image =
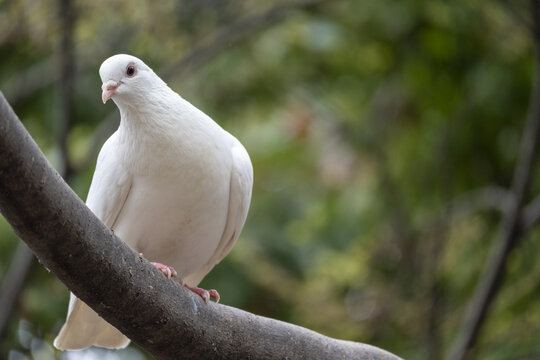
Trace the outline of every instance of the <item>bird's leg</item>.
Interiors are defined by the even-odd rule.
[[[202,297],[202,298],[207,304],[212,297],[217,303],[221,299],[219,294],[216,289],[207,290],[194,286],[193,287],[187,284],[181,279],[179,281],[180,284],[196,294]],[[170,279],[172,277],[177,277],[177,273],[174,268],[160,263],[155,262],[151,262],[151,264],[161,271],[166,277]],[[144,258],[144,253],[139,253],[140,257]]]
[[[216,303],[218,303],[220,299],[220,296],[216,289],[207,290],[194,286],[193,287],[187,284],[182,280],[179,280],[180,284],[196,294],[202,297],[202,299],[206,302],[204,303],[208,303],[210,299],[211,298],[215,299]]]
[[[177,273],[175,269],[173,267],[165,265],[160,263],[154,262],[149,262],[153,265],[159,270],[169,279],[173,277],[177,277]],[[144,258],[144,254],[139,252],[139,257],[140,255],[143,259]]]

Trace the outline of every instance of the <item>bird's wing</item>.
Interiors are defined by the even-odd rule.
[[[246,219],[251,198],[253,179],[253,168],[248,153],[238,140],[234,139],[234,143],[231,150],[232,158],[232,166],[230,182],[229,201],[227,218],[224,230],[219,243],[214,253],[208,262],[201,268],[184,279],[186,283],[192,286],[196,286],[208,272],[228,254],[239,236]]]
[[[131,188],[132,180],[130,175],[122,166],[118,158],[117,139],[117,132],[107,140],[99,154],[95,172],[91,184],[87,199],[86,204],[99,219],[109,228],[114,229],[115,222],[125,203]]]
[[[115,222],[125,203],[131,188],[131,178],[118,161],[117,137],[116,132],[107,140],[99,154],[95,172],[93,177],[86,204],[102,222],[110,228],[114,229]],[[93,345],[112,349],[123,348],[129,344],[129,339],[103,319],[82,301],[71,294],[70,304],[66,321],[53,344],[59,349],[79,349],[88,347]]]

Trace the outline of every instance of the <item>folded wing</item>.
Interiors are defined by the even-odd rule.
[[[253,168],[248,153],[239,141],[235,139],[231,149],[232,163],[230,186],[229,202],[226,225],[217,248],[208,262],[200,269],[186,277],[184,281],[191,286],[196,286],[212,268],[224,258],[229,253],[240,234],[246,219],[251,198],[253,179]]]
[[[114,229],[115,222],[125,203],[131,188],[131,176],[121,168],[115,158],[116,154],[115,150],[116,134],[112,135],[104,145],[99,155],[94,175],[87,199],[86,205],[110,228]],[[131,341],[119,331],[100,317],[96,312],[71,293],[66,322],[54,342],[55,347],[62,350],[82,349],[93,345],[113,349],[125,348]]]

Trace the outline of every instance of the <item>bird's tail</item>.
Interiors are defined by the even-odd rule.
[[[118,330],[103,319],[82,301],[71,294],[67,318],[65,323],[54,341],[54,346],[60,350],[69,350],[82,349],[91,346],[95,346],[113,349],[118,349],[125,348],[131,341]]]

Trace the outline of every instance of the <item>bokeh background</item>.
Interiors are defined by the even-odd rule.
[[[208,275],[201,286],[219,288],[224,303],[258,314],[298,324],[333,337],[373,344],[409,359],[443,359],[460,331],[465,314],[493,247],[500,241],[500,230],[522,141],[530,98],[534,58],[532,40],[526,24],[532,21],[527,1],[428,0],[318,0],[272,1],[264,0],[134,1],[4,0],[0,2],[0,88],[40,147],[81,198],[86,197],[99,148],[116,127],[120,117],[112,101],[103,106],[98,71],[101,62],[115,53],[131,53],[147,62],[168,84],[241,140],[252,157],[255,174],[253,199],[246,226],[231,254]],[[0,359],[150,359],[136,344],[120,352],[94,351],[63,353],[53,350],[52,341],[65,319],[69,290],[27,253],[2,217],[0,221]],[[540,359],[540,234],[533,225],[523,232],[505,265],[505,277],[473,345],[472,359]],[[537,167],[533,168],[527,202],[540,190]]]

